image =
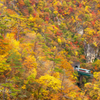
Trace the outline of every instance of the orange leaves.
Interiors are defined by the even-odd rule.
[[[83,59],[86,59],[84,55],[79,56]]]
[[[6,28],[2,29],[2,26],[6,24],[8,29],[6,30],[11,32],[7,35],[6,34],[6,38],[9,35],[9,39],[0,40],[0,54],[4,54],[9,51],[10,47],[10,43],[13,47],[12,51],[15,51],[16,55],[20,55],[20,61],[19,58],[17,63],[20,62],[23,64],[23,68],[25,71],[25,73],[20,73],[18,80],[15,76],[16,80],[16,84],[15,85],[17,88],[22,87],[20,90],[23,96],[25,94],[29,100],[32,97],[33,100],[37,100],[38,99],[42,100],[46,99],[57,100],[62,99],[62,100],[67,98],[75,100],[87,100],[85,99],[84,98],[84,93],[78,93],[78,87],[73,83],[77,79],[77,75],[74,73],[73,75],[73,68],[71,65],[72,61],[76,61],[78,60],[82,61],[82,62],[86,60],[84,55],[83,42],[91,40],[92,45],[96,48],[98,47],[99,43],[99,33],[100,28],[99,27],[99,19],[98,21],[99,15],[99,5],[94,7],[93,12],[91,6],[96,0],[91,0],[87,2],[87,0],[83,0],[79,2],[79,0],[24,0],[17,0],[18,4],[14,3],[18,12],[22,12],[21,17],[19,13],[18,17],[14,16],[14,15],[10,17],[5,14],[5,18],[0,17],[0,20],[2,24],[0,24],[0,33],[3,34],[2,31],[3,29],[5,34],[6,33],[5,29]],[[18,33],[19,31],[19,39],[20,37],[26,40],[22,41],[24,42],[17,41],[14,39],[14,35]],[[76,28],[82,26],[82,32],[85,31],[84,35],[77,35],[74,33],[78,33],[78,32]],[[17,14],[12,10],[7,8],[7,12],[12,15],[13,14]],[[98,70],[99,66],[99,61],[95,64],[94,70]],[[11,63],[11,67],[17,64],[13,63],[14,56]],[[12,78],[16,75],[14,72],[16,72],[16,67],[13,72]],[[3,65],[2,68],[7,68],[1,63],[0,62],[0,66]],[[24,84],[21,84],[19,84],[21,79],[21,83],[25,80]],[[29,92],[29,96],[27,95],[27,91]],[[10,73],[6,73],[7,76]],[[23,97],[23,100],[27,98]],[[3,62],[4,60],[0,58]],[[3,12],[1,16],[4,14]],[[28,13],[31,12],[31,14]],[[79,30],[81,30],[80,27]],[[4,77],[4,75],[1,76]],[[18,20],[15,19],[17,18]],[[86,30],[83,29],[85,28]],[[6,58],[5,61],[6,63]],[[35,85],[33,84],[36,83]]]
[[[17,13],[13,10],[9,9],[5,10],[10,14],[15,14]]]
[[[67,60],[68,59],[65,59],[63,54],[64,52],[62,51],[60,56],[58,57],[61,59],[62,59],[59,65],[61,67],[59,68],[65,69],[66,76],[70,78],[68,79],[73,79],[72,75],[73,76],[72,74],[73,70],[73,69],[71,65]],[[65,52],[65,53],[66,53],[67,52]]]
[[[0,55],[7,53],[11,48],[11,46],[9,44],[9,40],[5,39],[0,39]]]
[[[95,70],[97,70],[97,66],[95,66]]]
[[[35,60],[34,56],[30,56],[26,57],[26,58],[23,64],[24,66],[25,67],[29,69],[36,68],[37,67],[36,58]]]
[[[19,5],[21,6],[25,5],[24,0],[18,0]]]
[[[100,10],[100,3],[98,3],[97,6]]]
[[[95,21],[91,21],[92,25],[94,26],[95,25]]]

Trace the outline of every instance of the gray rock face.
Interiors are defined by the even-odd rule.
[[[76,29],[78,34],[79,34],[83,35],[84,31],[84,30],[83,26],[78,26],[80,27],[76,27],[78,28]]]
[[[86,61],[87,63],[91,62],[91,63],[97,58],[98,60],[99,54],[98,56],[99,50],[98,48],[95,48],[89,44],[83,43],[85,44],[84,47],[84,52],[86,56]]]

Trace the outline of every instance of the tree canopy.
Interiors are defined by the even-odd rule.
[[[99,80],[100,72],[99,73],[100,66],[99,64],[100,62],[98,58],[89,63],[86,63],[86,58],[85,49],[85,44],[88,45],[88,44],[94,48],[95,52],[100,49],[100,1],[98,0],[1,0],[0,3],[0,99],[7,100],[91,100],[100,100]],[[73,62],[80,62],[80,67],[90,69],[93,74],[93,78],[89,80],[87,76],[83,78],[84,83],[84,87],[78,87],[77,83],[79,82],[78,77],[79,77],[78,73],[74,70],[72,66]],[[99,56],[99,51],[98,54]]]

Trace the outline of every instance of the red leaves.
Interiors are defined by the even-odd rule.
[[[79,8],[83,7],[82,6],[81,2],[79,5]]]
[[[18,5],[21,7],[24,5],[20,4]]]
[[[62,13],[64,11],[61,9],[57,12]]]
[[[91,20],[91,24],[94,26],[96,20],[94,19],[92,22]]]
[[[70,42],[70,46],[71,45],[74,43]]]
[[[49,21],[49,17],[47,15],[45,18],[46,21]]]
[[[35,16],[33,17],[36,17],[36,13],[32,14]]]
[[[58,36],[60,36],[64,33],[61,33],[57,32],[56,35]]]
[[[94,16],[96,16],[96,14],[93,10],[91,14]]]
[[[95,22],[96,21],[91,21],[91,22],[94,27]]]
[[[34,3],[33,1],[32,5],[36,4]]]
[[[79,18],[79,21],[81,21],[83,20]]]
[[[76,44],[79,42],[77,41],[73,42]]]
[[[60,28],[58,27],[60,26],[56,25],[57,28]]]
[[[73,12],[73,8],[71,7],[69,7],[70,12]]]

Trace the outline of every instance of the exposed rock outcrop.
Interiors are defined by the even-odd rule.
[[[88,43],[84,42],[84,53],[86,57],[86,61],[87,63],[91,62],[91,63],[96,59],[100,59],[100,55],[99,50],[100,52],[99,47],[95,47],[92,45]],[[79,34],[83,35],[84,33],[84,28],[81,26],[76,29],[78,34]]]
[[[84,52],[86,56],[86,61],[87,63],[91,62],[91,64],[94,60],[99,58],[99,48],[96,48],[89,44],[83,43],[85,44],[84,47]]]

